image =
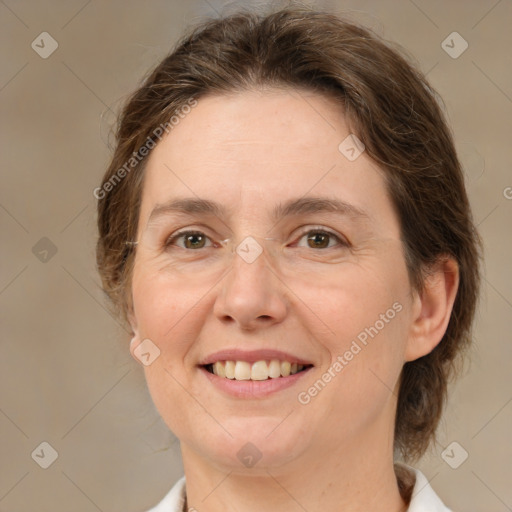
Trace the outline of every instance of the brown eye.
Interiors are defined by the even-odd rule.
[[[205,243],[205,238],[203,235],[199,234],[189,234],[184,237],[185,245],[186,248],[191,249],[195,249],[204,247]]]
[[[193,250],[200,249],[207,247],[206,243],[209,239],[204,233],[197,231],[183,231],[172,236],[166,241],[165,246],[167,247],[176,246],[185,249],[189,249]],[[181,244],[176,242],[182,240],[184,241]]]
[[[307,237],[309,247],[314,248],[324,248],[328,247],[330,235],[326,233],[317,232],[312,234]]]
[[[349,244],[337,235],[329,231],[317,229],[311,230],[304,232],[299,241],[298,246],[316,249],[325,249],[332,248],[336,246],[343,247],[347,247]],[[307,241],[301,243],[304,238]]]

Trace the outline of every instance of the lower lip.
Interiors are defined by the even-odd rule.
[[[234,397],[247,399],[254,398],[263,398],[290,387],[296,383],[306,374],[312,369],[312,366],[302,371],[287,377],[271,378],[262,381],[242,380],[229,379],[224,377],[220,377],[211,373],[203,367],[199,367],[201,371],[211,383],[224,393]]]

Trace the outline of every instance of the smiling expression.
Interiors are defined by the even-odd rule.
[[[196,106],[152,152],[147,163],[138,228],[138,243],[132,278],[133,311],[131,321],[138,342],[148,338],[160,349],[160,356],[145,369],[149,391],[162,417],[185,446],[222,467],[241,467],[236,452],[249,441],[262,452],[261,466],[277,468],[293,460],[305,460],[373,438],[376,444],[391,444],[398,381],[404,363],[412,316],[412,292],[403,254],[399,222],[386,190],[384,174],[365,152],[351,162],[338,147],[350,134],[341,106],[324,96],[305,91],[274,90],[202,97]],[[372,327],[397,302],[402,309],[339,370],[334,366],[362,332]],[[330,369],[332,376],[316,397],[304,406],[296,397],[320,379]]]

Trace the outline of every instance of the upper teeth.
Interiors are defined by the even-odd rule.
[[[264,380],[271,378],[286,377],[304,369],[303,365],[286,361],[273,360],[268,361],[262,360],[252,363],[244,361],[217,361],[212,365],[213,373],[218,376],[238,380]]]

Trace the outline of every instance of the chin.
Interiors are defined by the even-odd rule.
[[[299,427],[293,424],[292,419],[284,417],[261,417],[233,418],[228,421],[223,421],[223,426],[231,435],[221,428],[216,429],[215,433],[210,429],[206,435],[201,431],[192,437],[190,431],[183,441],[192,446],[199,455],[207,459],[222,472],[229,471],[242,474],[249,474],[253,476],[259,474],[268,476],[267,471],[277,471],[295,459],[299,458],[306,450],[308,437],[305,433],[304,426]]]

